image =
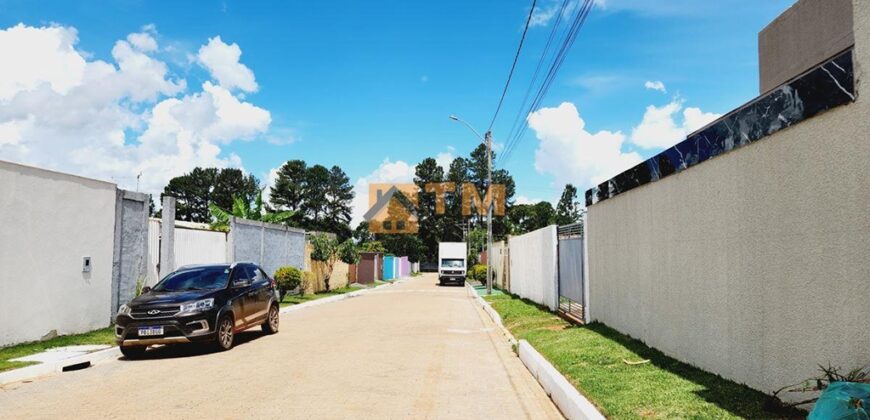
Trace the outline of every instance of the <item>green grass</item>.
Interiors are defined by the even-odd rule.
[[[506,327],[519,339],[525,339],[542,354],[609,418],[803,418],[804,413],[796,410],[781,412],[765,411],[765,404],[769,398],[764,394],[676,360],[600,323],[583,326],[575,326],[531,302],[508,295],[485,297],[501,316]],[[649,363],[629,365],[622,360],[639,361],[649,359]]]
[[[60,336],[46,341],[24,343],[6,347],[0,348],[0,372],[36,364],[38,362],[13,362],[9,360],[42,352],[50,348],[74,345],[97,344],[102,344],[115,345],[114,329],[111,327],[80,334]]]
[[[300,295],[286,295],[280,304],[282,306],[289,306],[324,298],[343,294],[363,289],[360,288],[344,287],[342,288],[334,289],[328,292],[321,292],[299,296]]]

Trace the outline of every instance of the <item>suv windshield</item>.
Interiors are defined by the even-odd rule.
[[[226,288],[230,269],[227,267],[199,267],[171,273],[155,286],[152,290],[159,291],[175,291],[196,290],[217,289]]]
[[[444,268],[463,268],[464,266],[464,260],[462,259],[442,259],[441,262],[441,267]]]

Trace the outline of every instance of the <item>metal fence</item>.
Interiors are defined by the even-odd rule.
[[[568,225],[560,226],[558,230],[558,261],[559,273],[558,277],[559,295],[559,311],[565,315],[580,321],[584,321],[584,309],[586,305],[584,289],[585,289],[584,264],[584,245],[583,226],[581,222]]]

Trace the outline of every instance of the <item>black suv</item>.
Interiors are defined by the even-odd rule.
[[[152,288],[144,288],[142,294],[119,308],[116,319],[115,334],[122,353],[130,359],[142,356],[149,345],[196,342],[210,342],[219,350],[229,350],[233,344],[234,333],[260,324],[264,332],[271,334],[278,332],[279,320],[279,309],[276,284],[255,263],[239,262],[232,264],[223,264],[184,266],[168,275]]]

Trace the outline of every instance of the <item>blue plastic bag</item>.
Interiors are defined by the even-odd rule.
[[[838,382],[832,382],[822,393],[808,417],[809,420],[870,420],[870,387],[870,383]]]

